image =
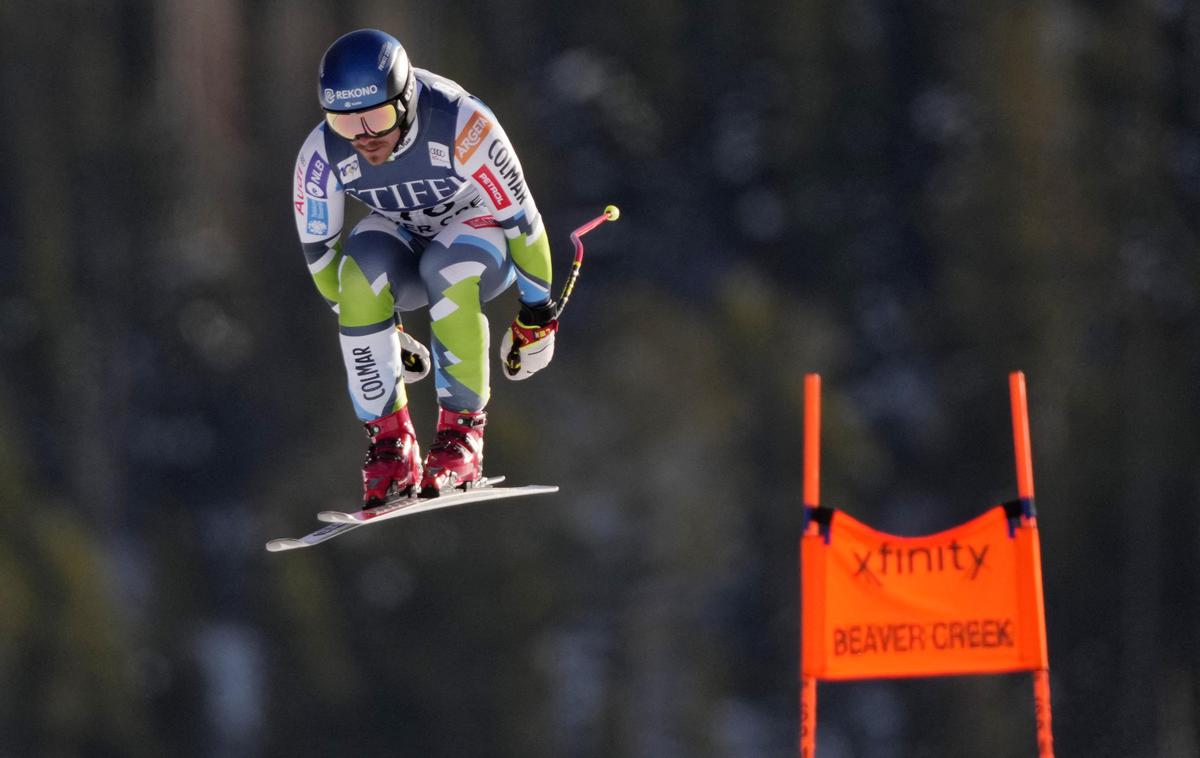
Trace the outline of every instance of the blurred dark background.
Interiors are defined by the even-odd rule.
[[[1021,368],[1028,376],[1059,756],[1192,756],[1200,754],[1200,259],[1200,6],[1180,0],[972,3],[943,0],[813,0],[673,3],[148,1],[15,3],[0,2],[0,250],[0,756],[447,756],[712,758],[795,755],[798,670],[796,544],[800,528],[802,374],[820,371],[825,383],[823,499],[886,531],[918,535],[954,525],[1015,494],[1006,374]],[[594,232],[552,368],[523,384],[494,381],[487,468],[517,483],[558,483],[559,495],[418,516],[295,553],[267,554],[263,542],[315,529],[315,511],[356,501],[364,438],[347,398],[333,319],[308,279],[287,201],[296,150],[320,117],[314,82],[319,56],[340,33],[366,25],[396,34],[416,63],[456,80],[493,107],[517,146],[564,273],[571,229],[616,202],[624,217]],[[1027,756],[1035,751],[1028,676],[822,685],[819,756]],[[415,418],[427,439],[434,419],[433,387],[410,387]],[[516,311],[509,294],[488,308],[496,336]]]

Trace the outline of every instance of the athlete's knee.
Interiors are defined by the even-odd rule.
[[[420,273],[422,281],[431,296],[453,289],[461,289],[467,281],[479,289],[481,298],[483,292],[494,288],[504,277],[502,262],[469,245],[454,245],[447,247],[435,243],[426,250],[420,261]]]
[[[428,289],[433,290],[443,289],[445,283],[441,274],[442,269],[454,263],[450,256],[450,251],[443,245],[436,243],[432,243],[424,250],[419,263],[419,271],[422,281]]]
[[[385,287],[377,291],[372,282],[372,278],[363,271],[353,257],[345,256],[340,264],[338,282],[339,323],[344,326],[362,327],[371,326],[376,328],[392,319],[395,305],[394,298],[390,288]]]
[[[354,260],[358,268],[372,282],[382,274],[389,273],[395,266],[396,257],[401,253],[401,247],[397,238],[379,231],[370,231],[352,234],[346,241],[343,251],[346,257]]]
[[[346,288],[347,272],[358,272],[368,283],[377,297],[381,292],[382,281],[388,285],[395,307],[400,310],[411,310],[426,304],[425,289],[419,279],[416,260],[419,253],[414,247],[412,237],[390,222],[371,216],[361,222],[347,239],[344,248],[344,259],[353,265],[344,265],[339,272],[339,287],[343,292]]]

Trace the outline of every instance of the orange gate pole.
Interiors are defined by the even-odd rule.
[[[819,506],[820,464],[820,420],[821,408],[820,399],[821,381],[819,373],[805,374],[804,395],[805,404],[804,421],[803,473],[803,504],[806,508]],[[799,704],[800,712],[800,758],[814,758],[816,744],[817,678],[805,675],[802,651],[800,700]],[[808,529],[812,531],[819,528],[816,523],[810,522]]]
[[[1031,446],[1025,378],[1023,372],[1017,371],[1009,375],[1015,459],[1019,498],[1033,502],[1034,492]],[[1054,758],[1053,745],[1050,681],[1048,667],[1032,672],[1038,751],[1039,758]]]

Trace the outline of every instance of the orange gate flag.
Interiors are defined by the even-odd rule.
[[[1046,669],[1048,664],[1038,533],[1030,499],[994,507],[969,522],[936,534],[919,537],[901,537],[874,530],[840,510],[810,506],[806,512],[820,527],[806,530],[801,542],[802,628],[802,675],[827,680],[993,673]]]

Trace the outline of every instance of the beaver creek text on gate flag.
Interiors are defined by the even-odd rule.
[[[1007,672],[1045,668],[1047,661],[1036,526],[1011,527],[1004,506],[997,506],[971,521],[941,533],[920,537],[900,537],[875,530],[836,509],[826,530],[804,536],[802,561],[804,674],[825,680]]]

